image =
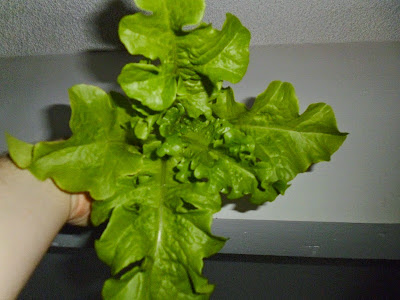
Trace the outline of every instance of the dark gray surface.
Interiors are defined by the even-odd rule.
[[[377,259],[400,259],[400,224],[366,224],[344,223],[311,222],[270,221],[254,220],[214,220],[214,232],[231,238],[221,252],[228,253],[287,256],[317,257],[336,258]]]
[[[216,287],[212,299],[246,300],[285,299],[400,299],[400,261],[368,260],[343,260],[279,257],[235,255],[217,255],[205,261],[204,274]],[[93,249],[81,249],[77,251],[58,251],[47,254],[20,296],[18,300],[43,299],[63,299],[67,300],[88,299],[100,299],[100,293],[104,280],[108,279],[109,273],[107,267],[98,261]]]
[[[229,254],[261,255],[333,258],[371,259],[383,259],[400,260],[400,224],[367,224],[345,223],[276,221],[215,219],[213,223],[213,234],[230,238],[221,252]],[[56,237],[53,246],[63,248],[93,247],[93,242],[101,232],[101,228],[92,230],[67,228]]]

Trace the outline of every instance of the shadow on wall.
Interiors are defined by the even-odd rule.
[[[254,211],[260,209],[261,206],[259,205],[254,204],[249,201],[250,196],[249,195],[241,197],[242,198],[236,199],[228,199],[225,195],[221,194],[221,201],[222,207],[224,207],[231,204],[234,204],[234,207],[231,209],[236,211],[237,212],[244,213],[248,211]],[[263,204],[266,205],[268,204]]]
[[[122,69],[126,64],[135,62],[139,62],[140,58],[137,56],[131,56],[128,52],[124,51],[89,51],[85,53],[83,60],[83,67],[88,74],[97,82],[102,83],[112,84],[112,90],[122,92],[117,82],[118,75],[120,74]]]
[[[118,30],[119,20],[126,15],[133,14],[139,11],[132,0],[112,0],[107,3],[104,3],[103,8],[97,15],[89,18],[87,24],[89,30],[94,32],[99,41],[108,45],[113,46],[122,49],[124,48],[118,37]]]
[[[71,115],[71,109],[69,105],[63,104],[56,104],[50,106],[45,109],[45,116],[47,117],[48,125],[49,130],[50,128],[50,133],[48,139],[49,140],[68,139],[72,134],[72,133],[69,127],[69,122]]]
[[[124,16],[134,14],[140,11],[135,5],[132,0],[113,0],[105,4],[103,9],[95,16],[88,21],[87,25],[89,30],[93,31],[100,42],[110,45],[113,49],[121,50],[120,52],[112,51],[99,51],[95,50],[86,52],[86,54],[83,60],[88,73],[97,81],[101,83],[110,83],[115,84],[115,90],[120,91],[117,82],[117,78],[120,73],[122,68],[128,63],[133,62],[138,62],[141,58],[130,55],[126,50],[124,46],[120,41],[118,33],[119,22]]]
[[[251,108],[253,105],[256,99],[256,97],[249,97],[245,99],[244,98],[244,103],[248,109],[252,109]]]

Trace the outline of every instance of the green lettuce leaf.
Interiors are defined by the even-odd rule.
[[[103,296],[108,299],[170,299],[175,297],[187,299],[207,299],[214,288],[202,275],[203,259],[217,253],[224,245],[225,239],[214,236],[211,232],[212,215],[222,207],[219,193],[209,192],[207,184],[180,183],[173,178],[178,162],[173,159],[154,158],[153,152],[161,145],[155,140],[149,140],[140,147],[131,145],[129,121],[137,119],[136,111],[127,103],[122,103],[127,99],[115,93],[109,95],[97,87],[82,85],[71,87],[70,94],[72,113],[70,123],[72,137],[66,141],[46,142],[30,145],[8,135],[9,149],[12,157],[20,167],[27,168],[39,179],[52,178],[61,189],[71,192],[89,192],[94,200],[91,217],[92,223],[96,226],[108,220],[107,228],[95,245],[99,258],[111,266],[112,276],[104,285]]]
[[[113,277],[106,281],[103,291],[103,296],[107,299],[173,299],[207,299],[214,288],[201,274],[203,263],[203,258],[218,252],[224,244],[224,239],[215,237],[211,233],[212,215],[220,209],[220,195],[208,193],[206,186],[194,185],[190,183],[181,184],[173,179],[175,160],[158,160],[146,160],[140,172],[129,180],[120,184],[120,194],[103,201],[99,201],[95,203],[92,219],[102,223],[112,211],[111,217],[106,229],[101,238],[96,243],[96,249],[100,259],[110,265]]]
[[[130,176],[137,173],[142,158],[136,147],[126,143],[126,132],[122,126],[130,117],[126,110],[117,106],[109,95],[97,87],[85,85],[76,85],[69,90],[72,112],[70,127],[73,134],[71,138],[65,141],[45,142],[38,143],[32,147],[30,163],[26,164],[26,159],[22,160],[15,154],[19,152],[19,147],[9,143],[10,153],[17,164],[30,170],[35,176],[41,180],[51,177],[61,189],[71,192],[89,192],[94,199],[105,199],[116,193],[116,183],[121,177]]]
[[[227,193],[228,198],[236,199],[250,194],[250,201],[258,204],[275,199],[279,194],[283,194],[289,186],[289,182],[298,174],[306,171],[311,165],[321,161],[327,161],[345,140],[346,134],[338,131],[334,114],[331,108],[325,104],[313,104],[300,116],[295,90],[290,84],[276,81],[257,97],[253,106],[249,111],[243,104],[236,103],[233,98],[233,92],[229,89],[225,89],[213,106],[214,112],[225,119],[209,118],[205,120],[185,118],[184,108],[172,107],[159,122],[160,126],[160,134],[166,138],[157,153],[161,156],[167,155],[175,157],[180,161],[176,178],[183,183],[195,177],[199,182],[206,180],[209,191]]]
[[[230,121],[234,121],[235,119],[240,118],[242,114],[247,113],[247,108],[245,104],[235,101],[233,89],[229,87],[221,90],[217,98],[213,100],[211,107],[214,114],[219,118],[225,119]]]
[[[199,119],[193,120],[185,116],[184,108],[172,107],[159,122],[161,135],[166,138],[157,151],[158,156],[172,156],[178,160],[176,179],[181,182],[188,182],[195,180],[199,184],[206,185],[208,190],[214,193],[227,193],[229,198],[235,199],[254,192],[257,188],[258,182],[255,174],[252,170],[255,161],[253,153],[255,145],[253,139],[234,128],[229,122],[219,119]]]
[[[211,111],[208,103],[211,95],[215,96],[221,87],[221,82],[225,80],[235,83],[241,80],[245,73],[249,62],[249,49],[250,33],[235,16],[228,14],[226,21],[221,31],[215,30],[209,25],[202,23],[196,28],[192,30],[185,30],[183,26],[199,24],[204,13],[205,5],[203,0],[198,0],[189,2],[181,0],[177,1],[164,0],[160,1],[135,1],[138,7],[152,14],[139,13],[125,17],[121,20],[119,30],[120,38],[131,55],[142,55],[153,61],[159,60],[160,65],[128,64],[122,71],[118,78],[118,82],[129,97],[137,99],[153,110],[160,111],[169,107],[177,98],[184,105],[190,116],[197,117],[201,114],[210,115]]]
[[[121,76],[119,78],[119,82],[129,97],[140,100],[142,104],[156,111],[160,111],[169,106],[174,102],[176,96],[177,88],[176,80],[175,76],[171,76],[171,65],[163,65],[158,67],[151,64],[135,63],[129,63],[122,70]]]
[[[235,116],[231,121],[237,129],[254,138],[255,144],[254,154],[257,162],[254,168],[261,180],[260,188],[265,189],[273,183],[274,188],[283,191],[287,187],[286,183],[290,181],[299,173],[304,172],[313,164],[323,161],[329,161],[332,154],[337,151],[346,138],[347,133],[342,133],[338,130],[335,117],[332,109],[329,105],[322,103],[312,104],[300,116],[298,102],[293,86],[289,83],[277,81],[271,83],[265,91],[257,97],[252,107],[248,112]],[[257,197],[252,199],[256,204],[264,201]]]
[[[301,115],[294,89],[289,83],[275,81],[258,96],[250,109],[234,100],[233,89],[221,87],[224,80],[236,83],[243,77],[248,65],[250,33],[235,16],[228,14],[222,30],[216,30],[207,24],[201,23],[205,7],[204,0],[136,0],[136,5],[145,12],[125,17],[120,21],[119,34],[129,53],[146,57],[141,62],[126,64],[117,80],[128,97],[112,92],[108,94],[99,88],[87,85],[76,85],[69,90],[72,113],[70,124],[72,136],[66,141],[42,142],[32,145],[6,135],[11,157],[18,166],[29,169],[40,181],[50,177],[62,189],[69,192],[89,192],[94,201],[91,216],[92,223],[97,226],[108,221],[105,231],[95,245],[99,258],[111,267],[112,277],[104,284],[103,295],[106,299],[208,299],[214,287],[202,275],[203,259],[216,253],[224,246],[225,239],[213,235],[211,231],[212,215],[221,209],[221,193],[232,199],[244,197],[257,204],[271,201],[284,192],[298,173],[304,172],[314,163],[330,160],[331,155],[344,143],[346,135],[338,130],[335,117],[331,107],[323,103],[312,104]],[[195,29],[186,29],[190,25],[194,25]]]

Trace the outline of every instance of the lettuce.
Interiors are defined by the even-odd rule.
[[[232,88],[221,88],[224,80],[236,83],[244,76],[248,65],[250,33],[235,16],[229,14],[221,31],[201,22],[205,7],[204,1],[136,0],[136,5],[145,12],[124,17],[120,22],[119,35],[131,55],[141,55],[144,59],[138,63],[128,63],[117,79],[127,96],[113,92],[107,93],[96,86],[76,85],[69,90],[72,112],[70,123],[72,135],[67,141],[41,142],[33,146],[7,135],[10,155],[18,166],[29,169],[40,181],[50,177],[61,189],[71,192],[89,192],[94,201],[91,220],[95,226],[108,222],[105,230],[95,245],[99,258],[110,266],[112,277],[105,282],[102,295],[107,299],[207,299],[215,288],[202,275],[203,259],[216,253],[224,246],[225,238],[214,236],[211,231],[212,216],[221,209],[221,194],[235,200],[244,196],[256,204],[272,201],[289,187],[289,183],[298,173],[305,172],[311,165],[321,161],[327,161],[345,140],[347,134],[339,132],[333,111],[328,105],[321,103],[310,105],[301,115],[294,89],[291,84],[278,81],[272,82],[265,91],[258,96],[250,109],[235,101]],[[186,29],[191,24],[194,29]]]
[[[150,1],[135,1],[138,7],[151,13],[150,15],[142,13],[126,16],[121,20],[119,30],[120,39],[131,55],[143,55],[148,61],[128,64],[123,68],[118,81],[125,93],[130,97],[138,100],[153,110],[161,111],[170,107],[177,98],[186,109],[188,116],[195,117],[204,114],[208,116],[213,113],[207,103],[219,93],[222,79],[235,83],[241,80],[245,73],[249,62],[249,51],[250,33],[235,16],[228,14],[226,21],[221,31],[215,30],[211,25],[200,23],[204,13],[205,5],[203,0],[185,1],[152,0]],[[195,29],[187,31],[183,29],[189,25],[199,25]],[[151,64],[157,60],[159,64]]]

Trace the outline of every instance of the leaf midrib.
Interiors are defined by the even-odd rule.
[[[161,169],[159,181],[160,193],[159,203],[157,211],[158,215],[158,225],[156,238],[154,247],[151,255],[149,255],[153,258],[149,267],[149,273],[148,277],[151,285],[153,276],[152,274],[154,270],[154,265],[156,262],[160,251],[162,247],[164,220],[163,213],[164,215],[164,205],[166,194],[166,189],[167,167],[167,161],[161,160],[160,165],[161,163],[160,169]]]

